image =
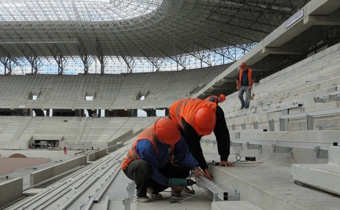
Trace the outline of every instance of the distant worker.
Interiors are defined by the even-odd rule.
[[[65,146],[63,149],[64,151],[65,156],[67,153],[67,148]]]
[[[214,131],[217,143],[218,151],[220,158],[219,166],[233,166],[233,163],[228,161],[228,159],[230,152],[230,137],[222,108],[217,103],[225,100],[225,96],[222,93],[222,97],[209,96],[206,100],[195,98],[187,98],[178,100],[171,105],[169,109],[169,117],[177,122],[178,127],[195,159],[199,162],[200,167],[204,172],[204,176],[211,180],[213,180],[211,175],[202,150],[200,142],[202,136],[209,135]],[[213,102],[209,101],[213,99]]]
[[[240,67],[240,69],[236,79],[236,87],[238,91],[238,96],[241,103],[241,108],[239,109],[244,109],[242,108],[248,109],[250,104],[251,94],[251,90],[255,80],[252,69],[248,68],[247,64],[244,62],[242,62],[239,67]],[[245,101],[243,97],[245,91],[246,92],[246,96]]]
[[[174,196],[179,196],[181,191],[185,191],[187,187],[181,186],[172,186],[170,182],[171,178],[182,178],[184,179],[189,176],[189,169],[194,170],[195,177],[205,174],[199,169],[199,165],[190,152],[185,141],[178,130],[176,123],[171,119],[163,117],[157,120],[154,125],[144,130],[133,144],[122,164],[121,167],[125,175],[136,183],[137,195],[137,202],[150,202],[149,198],[147,197],[147,193],[150,194],[153,199],[162,199],[160,192],[169,187],[173,188],[171,194]],[[181,165],[174,164],[171,162],[175,157]]]

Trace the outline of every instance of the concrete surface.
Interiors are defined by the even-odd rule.
[[[261,210],[260,208],[252,204],[247,201],[214,201],[211,206],[211,210]]]

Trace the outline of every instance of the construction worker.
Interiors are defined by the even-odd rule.
[[[224,115],[222,108],[217,104],[219,100],[222,101],[226,99],[224,95],[215,102],[216,97],[209,97],[205,100],[194,98],[187,98],[178,100],[171,105],[169,109],[169,117],[174,120],[175,120],[182,135],[185,139],[188,146],[192,154],[199,163],[200,168],[204,171],[204,176],[211,180],[213,180],[208,168],[200,143],[201,137],[210,134],[214,131],[217,143],[220,159],[219,166],[233,166],[233,163],[228,161],[228,159],[230,152],[230,138]],[[210,101],[211,98],[213,102]]]
[[[121,168],[127,177],[135,181],[137,192],[137,202],[150,202],[149,198],[147,197],[147,193],[150,194],[153,199],[162,199],[160,192],[169,187],[172,187],[172,195],[179,196],[178,193],[187,188],[183,186],[170,186],[169,182],[170,178],[184,178],[188,177],[190,169],[194,171],[195,178],[199,175],[204,175],[203,171],[199,170],[199,165],[190,152],[183,137],[181,136],[176,124],[172,119],[162,117],[158,119],[154,124],[154,125],[144,130],[137,138],[132,147],[128,152],[127,156],[122,163]],[[175,158],[182,164],[180,165],[174,164],[170,161]]]
[[[241,108],[239,109],[244,109],[242,108],[248,109],[250,104],[251,94],[251,90],[253,85],[255,81],[254,75],[252,69],[248,68],[247,64],[244,62],[242,62],[239,67],[240,67],[240,70],[237,76],[236,81],[236,88],[238,91],[238,96],[241,103]],[[246,96],[245,101],[243,97],[245,91],[246,92]]]

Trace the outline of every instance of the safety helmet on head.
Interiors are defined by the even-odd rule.
[[[209,135],[214,129],[216,122],[216,115],[215,111],[211,108],[207,106],[203,106],[198,109],[197,110],[194,117],[194,128],[198,135]]]
[[[178,129],[177,125],[175,121],[171,119],[163,117],[164,118],[159,118],[154,124],[154,130],[158,138],[165,143],[170,145],[175,144],[180,140],[180,133]]]
[[[224,94],[220,94],[219,98],[219,102],[221,102],[225,101],[226,97]]]
[[[244,62],[242,62],[239,67],[242,69],[246,68],[247,66],[248,65]]]

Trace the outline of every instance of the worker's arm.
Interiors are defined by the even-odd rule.
[[[208,168],[206,161],[203,155],[203,153],[200,142],[201,136],[199,136],[193,128],[193,127],[188,124],[183,118],[182,120],[183,128],[184,128],[182,132],[183,136],[185,139],[186,143],[188,146],[190,151],[194,157],[198,162],[202,170],[204,170],[207,168]]]
[[[236,89],[239,90],[241,86],[241,82],[239,80],[239,73],[236,78]]]
[[[214,129],[214,133],[216,138],[217,144],[218,152],[220,156],[220,161],[221,159],[220,165],[230,166],[234,165],[230,162],[228,162],[228,158],[230,153],[230,136],[229,132],[224,115],[224,113],[221,107],[217,106],[216,112],[216,116],[217,120],[216,125]]]

